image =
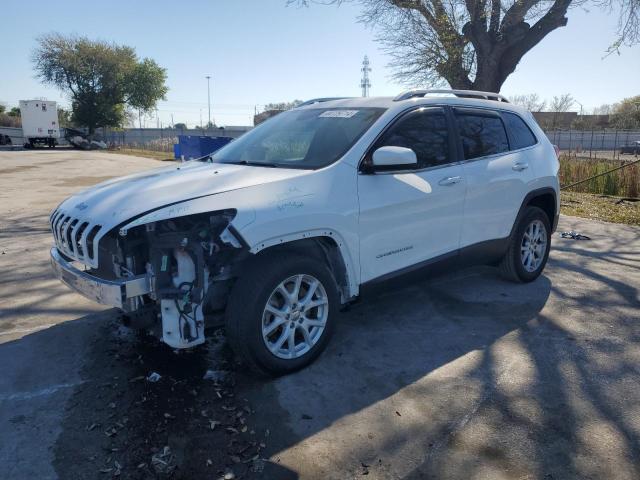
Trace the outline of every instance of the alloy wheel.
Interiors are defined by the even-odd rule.
[[[548,238],[546,229],[542,221],[538,220],[534,220],[526,228],[521,242],[520,251],[520,256],[523,267],[528,272],[534,272],[539,268],[543,261],[547,250]]]
[[[263,312],[262,319],[262,332],[263,340],[269,351],[278,358],[287,359],[294,359],[305,355],[320,339],[326,326],[329,312],[328,296],[324,287],[318,279],[310,275],[304,274],[299,274],[290,277],[280,283],[270,295]]]

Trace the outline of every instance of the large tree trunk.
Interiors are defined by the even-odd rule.
[[[556,0],[546,13],[533,26],[524,21],[526,12],[538,1],[530,0],[521,0],[508,9],[500,25],[498,23],[499,14],[492,15],[488,28],[486,17],[475,15],[475,10],[470,11],[471,19],[462,29],[463,36],[473,45],[476,57],[476,75],[469,88],[482,91],[499,92],[502,86],[510,74],[514,72],[522,57],[552,31],[567,24],[566,11],[573,0]],[[454,89],[460,84],[459,75],[455,75],[455,69],[449,69],[454,75],[443,75]],[[492,6],[498,8],[500,4],[497,0]],[[475,5],[475,1],[469,4]]]
[[[500,71],[500,52],[491,53],[493,54],[485,55],[477,55],[477,67],[476,76],[472,84],[472,89],[475,90],[491,92],[499,92],[503,82],[505,80],[501,78]]]

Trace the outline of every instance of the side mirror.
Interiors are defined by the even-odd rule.
[[[409,148],[394,146],[383,146],[374,151],[372,157],[372,162],[374,169],[377,167],[383,167],[384,170],[391,169],[387,167],[415,167],[417,164],[417,158],[415,152]]]

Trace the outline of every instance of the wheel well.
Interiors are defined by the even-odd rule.
[[[556,212],[556,199],[552,193],[543,193],[532,198],[528,201],[527,206],[535,206],[543,210],[546,214],[548,218],[550,224],[553,225]]]
[[[347,269],[339,247],[334,238],[327,236],[320,236],[294,240],[263,249],[255,255],[260,256],[269,255],[275,252],[281,252],[296,253],[308,257],[310,256],[328,266],[335,280],[341,295],[343,304],[350,298],[349,291],[349,281]]]

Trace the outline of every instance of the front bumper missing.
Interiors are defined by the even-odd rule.
[[[152,292],[151,279],[148,275],[144,275],[115,281],[101,279],[76,268],[59,253],[58,249],[54,247],[50,252],[51,263],[55,276],[73,290],[90,299],[100,304],[112,306],[127,311],[131,310],[130,304],[134,303],[127,300]]]

